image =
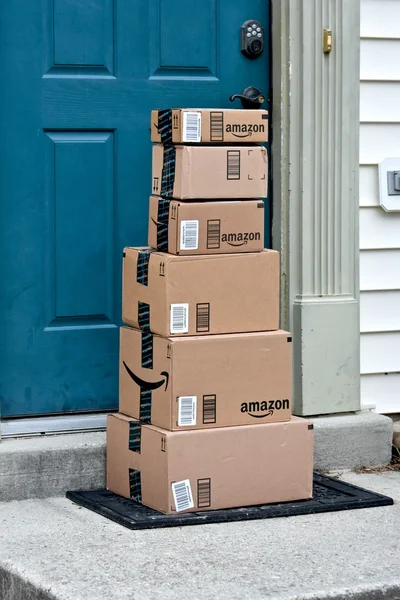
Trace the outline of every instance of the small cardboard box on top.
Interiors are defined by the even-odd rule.
[[[213,254],[247,252],[258,252],[264,248],[264,202],[260,200],[197,202],[188,202],[166,199],[156,196],[151,196],[150,203],[148,237],[149,246],[158,250],[178,255]]]
[[[312,498],[313,462],[313,426],[309,420],[294,417],[288,422],[246,426],[171,432],[149,425],[144,425],[120,413],[108,416],[107,427],[107,488],[117,494],[138,501],[151,508],[167,514],[247,506]]]
[[[169,430],[178,430],[247,425],[264,422],[269,423],[289,420],[291,416],[292,370],[292,339],[289,333],[281,331],[189,337],[167,338],[156,336],[127,327],[122,327],[120,331],[120,372],[119,411],[136,419]]]
[[[192,143],[210,143],[214,144],[223,143],[264,143],[268,141],[268,112],[264,110],[234,109],[166,109],[162,110],[152,110],[151,115],[151,142],[167,144]]]
[[[201,335],[275,330],[279,329],[279,253],[270,249],[255,253],[184,256],[177,256],[144,248],[124,248],[123,279],[122,321],[132,327],[167,337],[172,336]]]
[[[216,199],[221,198],[228,199],[267,198],[267,191],[268,177],[267,150],[261,146],[166,146],[153,144],[152,171],[153,182],[152,193],[166,198],[185,199]]]

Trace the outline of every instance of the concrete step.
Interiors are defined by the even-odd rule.
[[[5,439],[0,442],[0,501],[6,501],[63,496],[67,490],[80,489],[97,489],[105,486],[105,432],[57,435],[47,435],[35,438]],[[315,433],[315,470],[328,471],[386,464],[390,462],[393,425],[392,420],[384,416],[368,412],[362,412],[355,414],[313,418]]]
[[[2,600],[163,600],[247,600],[342,599],[377,600],[400,598],[399,541],[400,503],[400,472],[370,475],[346,474],[344,478],[350,482],[393,496],[396,501],[395,506],[260,521],[142,531],[131,531],[62,498],[23,501],[0,504],[0,596]]]
[[[2,440],[0,444],[0,502],[33,498],[43,498],[55,496],[64,496],[67,489],[97,489],[105,486],[106,432],[69,434],[61,435],[48,435],[40,437]]]

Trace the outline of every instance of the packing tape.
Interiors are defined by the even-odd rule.
[[[142,368],[153,369],[153,335],[149,332],[142,332],[141,338],[141,364]]]
[[[148,275],[150,255],[154,250],[147,248],[146,249],[142,249],[138,251],[137,272],[137,282],[143,285],[148,286]]]
[[[170,199],[159,198],[158,202],[157,225],[157,250],[165,252],[168,252],[168,229],[169,223],[170,203]]]
[[[152,390],[149,390],[141,388],[140,391],[140,409],[139,418],[142,423],[151,424],[151,414],[152,394]]]
[[[161,184],[161,196],[166,198],[170,198],[173,196],[173,192],[175,177],[176,155],[175,146],[164,146],[163,161],[162,175]]]
[[[138,303],[138,324],[141,331],[141,364],[142,368],[153,369],[153,336],[150,331],[150,305],[140,301]]]
[[[129,450],[135,452],[140,453],[141,449],[141,431],[142,423],[139,421],[129,421],[129,440],[128,444]]]
[[[138,325],[141,332],[141,364],[142,368],[153,369],[153,336],[150,331],[150,304],[138,301]],[[137,282],[148,286],[148,273],[150,254],[154,251],[151,249],[145,249],[139,251],[137,266]],[[141,386],[140,391],[140,403],[139,414],[140,422],[146,423],[150,423],[151,417],[152,390],[145,389]],[[139,440],[139,453],[140,451],[140,438]]]
[[[139,329],[144,332],[150,332],[150,304],[138,301],[138,321]]]
[[[155,383],[147,382],[136,375],[132,372],[125,362],[123,362],[125,368],[132,379],[139,387],[139,421],[130,421],[129,449],[140,452],[140,430],[139,426],[142,422],[150,424],[151,417],[152,389],[156,389],[165,383],[166,387],[168,384],[168,375],[165,371],[161,374],[167,377]],[[135,428],[135,423],[137,427]]]
[[[172,109],[164,109],[158,111],[158,131],[161,137],[161,142],[164,144],[172,144]]]
[[[129,469],[129,476],[130,494],[130,498],[138,502],[142,502],[141,478],[141,474],[140,470],[134,469]]]

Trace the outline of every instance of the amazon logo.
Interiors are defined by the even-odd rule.
[[[232,246],[238,247],[239,246],[245,245],[250,241],[260,241],[261,237],[260,232],[247,232],[241,233],[229,233],[221,235],[221,241],[226,243]]]
[[[253,133],[264,133],[265,129],[264,124],[227,124],[226,128],[226,132],[230,133],[236,137],[240,138],[251,137]]]
[[[161,387],[165,384],[165,391],[167,390],[169,381],[169,373],[163,370],[160,374],[163,378],[158,381],[154,382],[145,381],[139,377],[129,368],[127,364],[123,360],[123,364],[127,372],[130,377],[142,390],[146,391],[150,391],[155,390]]]
[[[260,419],[273,415],[275,410],[289,409],[289,402],[288,398],[283,400],[274,400],[258,402],[242,402],[240,412],[249,414],[251,417]]]

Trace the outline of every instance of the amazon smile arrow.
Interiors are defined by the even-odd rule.
[[[131,378],[141,389],[146,390],[154,390],[160,388],[165,382],[165,390],[167,390],[169,381],[169,373],[164,371],[159,374],[164,377],[160,381],[154,382],[149,382],[142,379],[135,374],[133,372],[127,365],[123,360],[124,367]]]

